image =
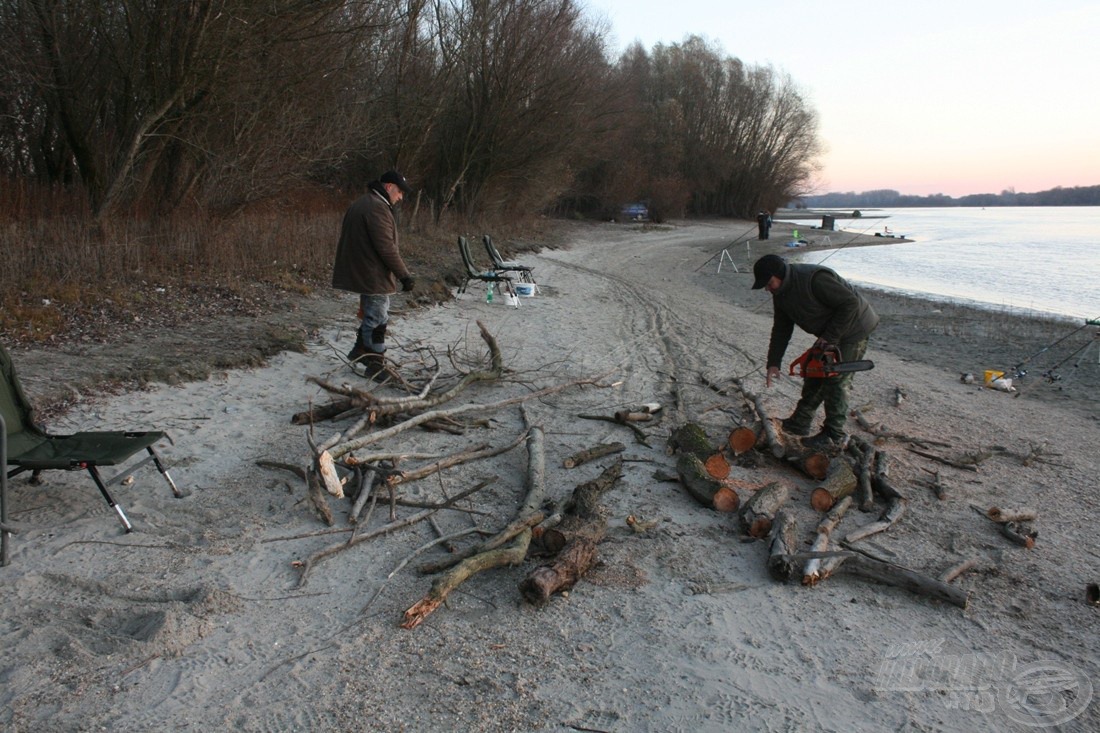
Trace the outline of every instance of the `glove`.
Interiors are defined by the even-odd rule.
[[[401,278],[402,290],[404,292],[412,291],[415,286],[415,279],[410,275],[405,277]]]

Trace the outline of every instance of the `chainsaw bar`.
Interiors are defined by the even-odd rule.
[[[870,370],[874,368],[874,362],[870,360],[861,360],[857,361],[833,363],[826,368],[830,371],[840,373],[847,373]]]

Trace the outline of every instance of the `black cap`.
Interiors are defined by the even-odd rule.
[[[760,289],[764,287],[773,275],[781,279],[785,276],[787,264],[779,255],[769,254],[760,258],[754,263],[753,270],[755,279],[751,289]]]
[[[404,177],[397,171],[392,170],[383,174],[379,180],[383,184],[388,183],[396,185],[406,195],[412,194],[413,190]]]

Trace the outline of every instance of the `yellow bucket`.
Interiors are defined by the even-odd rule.
[[[985,370],[984,375],[984,382],[987,387],[996,379],[1003,377],[1005,373],[1003,371],[989,370]]]

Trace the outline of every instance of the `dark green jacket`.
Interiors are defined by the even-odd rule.
[[[767,360],[767,367],[780,366],[795,325],[831,344],[838,345],[859,341],[868,337],[878,324],[879,318],[866,300],[854,287],[832,270],[823,266],[804,264],[788,264],[782,283],[773,294],[774,317]]]
[[[368,295],[387,295],[397,292],[397,281],[411,275],[398,250],[398,234],[391,204],[381,183],[372,182],[367,193],[352,204],[345,214],[334,263],[332,284],[335,288]]]

